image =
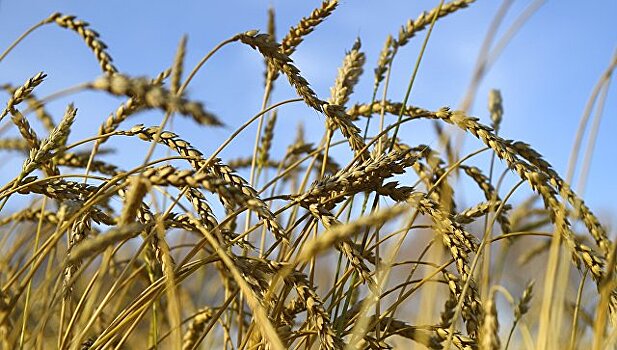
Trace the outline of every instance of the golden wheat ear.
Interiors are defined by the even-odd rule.
[[[206,44],[183,35],[170,55],[147,57],[166,68],[142,77],[118,71],[102,38],[88,23],[72,15],[54,13],[31,27],[0,53],[0,62],[25,78],[21,84],[1,83],[0,144],[2,171],[15,177],[0,186],[0,349],[260,349],[406,349],[413,345],[430,349],[592,348],[614,348],[617,343],[617,254],[614,233],[568,183],[576,169],[576,151],[571,158],[573,164],[564,179],[536,147],[515,139],[507,124],[511,102],[498,89],[487,91],[487,108],[474,117],[467,111],[417,105],[426,95],[447,96],[448,91],[430,91],[432,85],[419,78],[428,59],[456,59],[456,46],[425,55],[435,42],[431,34],[452,14],[473,15],[472,0],[445,0],[394,28],[375,52],[371,52],[372,28],[380,23],[381,2],[364,22],[349,22],[350,3],[324,0],[298,21],[284,17],[287,10],[269,7],[264,30],[246,30],[219,41],[189,70],[194,53]],[[4,61],[9,52],[18,57],[11,62],[31,62],[32,51],[15,50],[30,34],[44,26],[63,28],[78,35],[100,65],[102,76],[42,97],[46,81],[65,76]],[[266,75],[259,106],[220,86],[216,75],[205,75],[210,89],[188,88],[205,66],[229,68],[235,45],[252,48],[257,77]],[[463,105],[471,106],[482,76],[518,26],[544,2],[535,0],[505,33],[492,53],[489,45],[512,1],[504,1],[496,14]],[[341,24],[362,29],[363,38],[346,38],[348,46],[315,55],[301,46]],[[589,136],[592,145],[617,61],[615,54],[596,85],[573,147],[578,150],[594,100],[599,97],[597,122]],[[234,106],[217,117],[196,96],[212,100],[229,93]],[[320,59],[317,68],[331,77],[330,90],[301,67],[308,57]],[[409,67],[413,69],[405,92],[395,88]],[[371,76],[362,81],[366,60],[376,60]],[[455,141],[460,135],[479,145],[476,151]],[[199,133],[175,119],[176,114],[199,126]],[[87,94],[104,95],[110,102],[89,101]],[[157,24],[180,26],[189,22],[166,19]],[[395,60],[408,49],[416,60]],[[250,88],[248,75],[234,90]],[[277,25],[294,24],[278,37]],[[474,17],[463,25],[472,26],[485,22]],[[59,103],[63,109],[62,119],[55,115]],[[251,118],[241,111],[255,107]],[[254,139],[246,134],[256,128]]]

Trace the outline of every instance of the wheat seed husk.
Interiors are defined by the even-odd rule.
[[[272,145],[272,141],[274,136],[274,130],[277,118],[277,113],[275,110],[270,116],[267,121],[263,134],[261,138],[259,147],[258,152],[257,165],[260,167],[265,167],[270,159],[270,150]]]
[[[48,19],[48,21],[55,23],[61,27],[74,31],[80,35],[87,45],[93,52],[103,72],[107,74],[113,74],[117,72],[117,68],[113,65],[111,56],[106,52],[107,46],[99,38],[99,34],[95,31],[89,28],[89,23],[76,19],[76,17],[72,15],[66,15],[56,12],[51,15]]]
[[[175,94],[177,94],[179,90],[183,72],[184,64],[184,60],[186,53],[186,47],[188,38],[187,35],[183,35],[178,45],[174,59],[171,72],[170,85],[170,91]]]
[[[445,17],[450,14],[467,7],[476,0],[456,0],[444,4],[434,8],[428,12],[422,12],[415,20],[409,19],[407,23],[400,28],[398,35],[397,40],[393,41],[393,47],[396,48],[406,45],[412,37],[414,37],[418,32],[427,28],[431,23],[434,17],[438,19]]]
[[[30,92],[24,99],[30,109],[32,109],[37,117],[48,131],[55,129],[55,124],[51,115],[46,111],[43,103],[37,99],[33,92]],[[9,84],[5,84],[1,86],[5,90],[10,94],[13,95],[18,88]]]
[[[23,85],[14,90],[11,96],[7,102],[5,109],[0,113],[0,121],[15,107],[27,98],[32,93],[33,89],[42,83],[46,76],[43,72],[39,72],[26,81]]]
[[[159,84],[152,83],[149,79],[143,78],[131,78],[127,76],[119,74],[101,76],[89,85],[91,89],[106,91],[113,95],[120,96],[125,96],[137,99],[145,106],[149,108],[157,108],[169,112],[175,111],[183,115],[189,116],[194,119],[197,123],[202,125],[219,126],[222,124],[215,115],[206,111],[200,102],[191,101],[181,96],[177,96]]]
[[[338,0],[327,0],[322,2],[321,6],[313,11],[308,17],[303,17],[297,25],[291,28],[288,33],[281,41],[281,52],[290,57],[295,51],[299,45],[304,39],[304,37],[311,33],[313,30],[329,16],[331,15],[338,5]]]
[[[485,176],[479,168],[471,166],[463,166],[460,167],[482,190],[487,201],[501,202],[501,198],[500,196],[490,182],[489,178]],[[511,233],[511,225],[508,213],[510,206],[504,206],[497,216],[497,221],[500,225],[503,234]]]
[[[215,311],[206,306],[202,308],[197,312],[188,328],[183,337],[182,350],[192,350],[195,345],[203,332],[206,326],[210,321]]]
[[[28,145],[30,152],[36,151],[41,147],[41,143],[35,131],[33,130],[28,121],[17,109],[13,108],[10,110],[11,115],[11,119],[18,129],[21,135]],[[58,175],[59,171],[55,165],[51,162],[45,162],[42,167],[47,176],[51,176]]]
[[[495,300],[495,293],[493,292],[484,305],[485,309],[482,327],[480,334],[480,349],[493,350],[497,350],[501,349],[501,344],[498,332],[499,330],[499,325]]]
[[[213,181],[212,184],[217,185],[204,189],[213,190],[219,195],[222,202],[226,208],[231,209],[238,207],[250,207],[255,210],[259,216],[276,237],[285,241],[287,240],[283,229],[267,206],[261,199],[256,191],[250,186],[246,180],[237,174],[234,170],[217,158],[206,164],[203,154],[186,141],[181,139],[176,134],[166,131],[160,133],[158,142],[166,145],[183,156],[189,157],[188,161],[197,172],[203,168],[202,173],[196,172],[191,173],[201,178]],[[152,141],[158,132],[158,127],[151,127],[147,128],[139,125],[124,133],[129,136],[137,135],[141,140]],[[184,176],[190,174],[184,172]]]
[[[611,246],[606,237],[606,232],[597,219],[578,197],[573,193],[569,187],[547,164],[537,153],[521,143],[517,144],[503,139],[493,133],[490,127],[480,124],[477,119],[466,115],[462,112],[452,111],[447,107],[435,112],[405,106],[404,114],[416,118],[437,119],[454,125],[470,133],[482,141],[495,152],[498,157],[506,162],[509,168],[515,171],[522,179],[527,181],[535,191],[543,197],[546,207],[551,209],[551,217],[555,219],[557,211],[564,209],[556,197],[558,193],[567,199],[578,210],[583,221],[589,231],[604,252]],[[560,231],[564,236],[565,240],[572,253],[573,260],[578,267],[582,261],[592,272],[595,279],[600,278],[602,274],[602,264],[600,258],[591,250],[586,247],[580,247],[580,243],[575,241],[569,227],[569,223],[565,223],[560,227]],[[363,105],[355,107],[355,111],[360,115],[373,113],[375,106]],[[394,110],[400,110],[402,106],[388,102],[387,105]],[[519,158],[519,156],[533,163],[527,163]]]
[[[135,97],[130,97],[117,108],[115,112],[110,114],[103,124],[99,128],[98,134],[99,136],[113,132],[117,130],[121,123],[125,121],[129,117],[143,108],[143,104],[139,98]],[[153,85],[161,85],[164,80],[170,75],[170,70],[164,71],[151,81]],[[105,137],[97,140],[94,146],[98,149],[98,145],[105,142],[110,137]]]
[[[340,171],[335,174],[324,179],[316,182],[303,194],[291,197],[306,207],[312,203],[319,203],[329,208],[335,203],[343,200],[343,196],[349,196],[364,191],[369,191],[376,188],[379,188],[383,180],[398,174],[403,174],[406,168],[411,166],[415,163],[416,158],[412,156],[408,156],[409,152],[394,151],[389,153],[385,153],[379,156],[375,159],[369,158],[360,163]]]
[[[0,139],[0,148],[1,150],[26,152],[30,149],[29,145],[27,141],[20,137],[16,137],[12,138],[4,138]]]
[[[349,100],[349,96],[353,93],[353,90],[363,72],[363,66],[365,62],[365,54],[359,50],[362,48],[359,37],[354,43],[351,50],[347,52],[343,60],[343,64],[339,69],[334,85],[331,89],[331,95],[329,102],[336,105],[345,106]]]
[[[119,223],[120,227],[127,225],[134,222],[137,216],[137,213],[141,206],[142,200],[147,193],[148,189],[147,183],[138,175],[133,177],[129,181],[129,188],[126,194],[123,208],[120,216]]]
[[[376,67],[374,70],[374,91],[376,91],[379,85],[385,78],[385,74],[392,59],[393,55],[392,43],[394,39],[391,35],[387,35],[383,48],[380,52]]]
[[[243,43],[255,48],[264,56],[268,59],[272,67],[284,73],[287,77],[290,83],[295,89],[298,95],[303,98],[306,104],[317,111],[325,114],[333,125],[337,127],[348,141],[352,149],[356,152],[361,154],[363,158],[368,157],[368,153],[365,149],[365,145],[360,133],[360,129],[356,127],[348,116],[347,116],[343,107],[336,105],[330,104],[318,98],[305,79],[301,76],[298,68],[294,65],[292,59],[280,51],[279,45],[267,34],[259,34],[254,31],[250,31],[238,35],[238,39]]]
[[[54,157],[54,161],[57,166],[62,166],[80,169],[86,169],[88,166],[89,155],[72,153],[62,153],[61,155]],[[110,163],[103,161],[95,160],[90,163],[90,170],[109,176],[114,176],[121,172],[118,167]]]
[[[51,151],[52,151],[60,146],[62,141],[68,134],[75,118],[77,111],[71,103],[66,110],[64,116],[58,126],[51,131],[49,137],[41,141],[40,145],[38,149],[32,149],[29,156],[24,163],[22,167],[22,176],[30,173],[36,169],[39,166],[45,162],[45,158],[49,157]]]
[[[69,235],[69,239],[67,251],[67,260],[72,262],[66,264],[64,271],[64,277],[63,290],[64,298],[68,299],[72,297],[73,287],[73,278],[81,265],[81,259],[71,259],[72,250],[77,246],[81,244],[89,234],[92,228],[91,225],[91,217],[87,211],[83,216],[75,220],[72,225]],[[72,213],[77,211],[77,208],[83,204],[82,200],[66,202],[63,204],[73,208],[68,209],[70,214],[65,214],[66,217],[72,216]]]
[[[492,122],[492,126],[496,133],[498,132],[500,127],[503,116],[504,111],[503,106],[503,102],[500,90],[492,89],[489,93],[488,105],[490,116]]]

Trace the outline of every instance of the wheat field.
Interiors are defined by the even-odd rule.
[[[475,0],[438,1],[383,40],[382,49],[368,60],[363,35],[337,52],[337,70],[328,95],[314,88],[293,55],[334,16],[344,16],[337,0],[325,0],[288,29],[280,28],[276,8],[262,10],[267,25],[225,37],[215,32],[218,42],[197,60],[191,60],[190,34],[180,38],[170,66],[147,76],[124,71],[111,57],[124,54],[106,46],[104,34],[77,15],[57,12],[19,29],[24,33],[0,49],[0,67],[38,32],[53,26],[88,49],[101,71],[92,79],[51,92],[40,93],[57,74],[39,70],[17,82],[2,82],[0,151],[6,160],[0,197],[0,349],[422,349],[613,349],[617,347],[617,257],[614,231],[570,185],[576,165],[561,174],[531,145],[501,129],[512,101],[497,88],[485,89],[481,82],[492,59],[488,51],[479,57],[477,68],[460,106],[431,108],[414,104],[413,89],[433,32],[440,24],[474,9]],[[253,73],[263,79],[255,114],[223,118],[197,97],[190,85],[222,51],[231,48],[248,52],[261,68]],[[617,59],[614,55],[599,80],[573,146],[575,164],[593,105],[601,114]],[[83,116],[79,105],[102,94],[114,107]],[[405,68],[406,91],[399,97],[388,90],[398,65]],[[407,131],[421,123],[428,127],[423,140]],[[478,95],[487,96],[488,105],[469,113]],[[289,121],[297,112],[308,116],[291,131]],[[274,89],[291,89],[291,99],[275,99]],[[418,49],[410,63],[400,57],[411,45]],[[97,126],[86,130],[75,127],[81,118]],[[498,24],[507,9],[507,0],[493,20]],[[60,114],[50,105],[68,99]],[[220,142],[207,134],[225,135]]]

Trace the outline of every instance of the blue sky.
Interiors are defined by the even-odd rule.
[[[500,133],[505,137],[530,143],[564,176],[578,122],[593,86],[606,68],[617,45],[617,30],[612,17],[617,11],[617,0],[584,1],[549,0],[519,32],[484,79],[472,112],[487,123],[486,96],[490,88],[501,88],[506,112]],[[277,33],[279,38],[303,16],[319,5],[320,1],[112,1],[98,2],[68,1],[5,1],[0,2],[0,49],[4,49],[27,28],[55,11],[77,15],[100,33],[120,71],[133,75],[154,75],[171,64],[178,41],[183,34],[188,34],[187,71],[216,44],[238,32],[250,29],[266,29],[266,9],[271,5],[277,10]],[[343,0],[336,13],[304,41],[292,58],[319,95],[326,99],[344,54],[359,35],[367,56],[365,73],[351,102],[370,100],[375,61],[387,34],[395,34],[405,21],[437,5],[438,1],[393,1]],[[189,88],[189,97],[202,101],[229,126],[225,129],[195,128],[188,120],[176,119],[173,129],[204,150],[212,152],[238,126],[259,110],[263,91],[263,61],[257,52],[238,43],[225,48],[204,67]],[[433,32],[409,102],[432,109],[445,105],[457,107],[468,85],[478,52],[490,22],[501,1],[479,0],[476,4],[439,22]],[[98,77],[101,73],[90,51],[74,33],[49,24],[33,33],[0,64],[0,82],[20,83],[41,69],[50,76],[36,92],[40,96]],[[617,149],[617,98],[614,85],[608,96],[585,197],[595,211],[608,219],[617,212],[614,154]],[[77,140],[92,134],[120,100],[98,93],[81,93],[52,103],[48,108],[59,116],[68,102],[75,101],[80,110],[71,140]],[[291,140],[297,122],[306,121],[308,133],[320,131],[325,118],[298,104],[283,108],[279,114],[279,136]],[[420,34],[397,56],[390,91],[390,99],[401,100],[424,34]],[[143,146],[123,140],[118,142],[124,150],[113,158],[128,164],[137,163],[142,159]],[[229,158],[252,147],[255,129],[249,129],[223,155]],[[531,1],[517,0],[514,4],[498,34],[498,38]],[[418,131],[425,128],[405,130],[410,143],[436,143],[434,135]],[[278,101],[294,96],[286,81],[279,79],[273,100]],[[129,122],[126,127],[138,122],[153,125],[159,123],[161,115],[146,113]],[[19,171],[8,162],[1,169],[3,182]],[[481,145],[470,139],[465,144],[469,151]],[[283,150],[287,143],[280,141],[277,145]]]

